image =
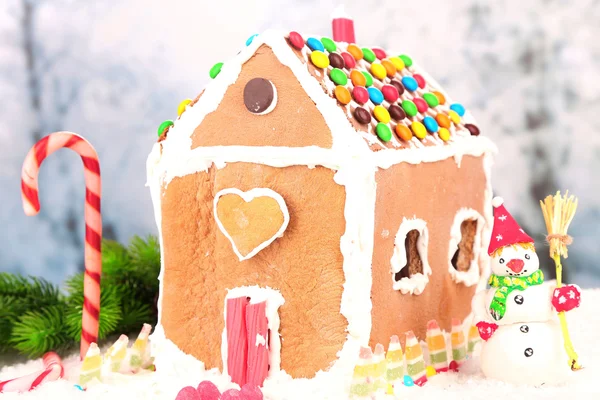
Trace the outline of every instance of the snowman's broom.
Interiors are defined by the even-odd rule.
[[[573,195],[568,196],[568,190],[563,197],[559,192],[554,196],[548,196],[540,203],[548,233],[546,238],[550,246],[550,256],[554,261],[556,268],[557,289],[562,286],[562,270],[561,257],[568,258],[568,251],[567,246],[572,243],[572,239],[567,233],[568,228],[574,216],[577,207],[578,201]],[[570,366],[572,370],[579,370],[581,367],[578,362],[578,356],[574,348],[569,335],[565,313],[563,311],[558,313],[564,340],[564,347],[569,357]]]

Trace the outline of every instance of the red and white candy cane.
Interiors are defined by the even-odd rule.
[[[38,175],[41,164],[48,155],[62,148],[70,148],[80,155],[83,162],[86,188],[85,203],[85,259],[84,296],[80,353],[83,360],[90,344],[97,341],[99,323],[100,301],[101,255],[102,224],[101,215],[101,182],[99,165],[97,153],[90,143],[77,134],[69,132],[57,132],[44,137],[34,145],[27,155],[22,168],[22,197],[25,214],[30,216],[35,215],[41,210],[38,195]]]
[[[44,370],[41,372],[37,372],[21,377],[2,382],[0,382],[0,393],[9,392],[26,392],[34,389],[39,385],[43,383],[56,380],[64,376],[64,369],[60,358],[55,352],[50,352],[45,354],[43,358]]]

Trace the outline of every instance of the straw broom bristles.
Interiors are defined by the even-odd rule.
[[[548,234],[546,238],[550,245],[550,255],[553,259],[557,255],[560,257],[568,258],[568,251],[567,246],[572,243],[572,238],[566,233],[577,209],[578,200],[572,195],[568,197],[568,190],[562,198],[559,191],[555,196],[547,196],[544,201],[539,201],[541,206]]]

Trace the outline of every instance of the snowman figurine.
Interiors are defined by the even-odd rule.
[[[553,285],[544,282],[543,272],[539,269],[539,260],[535,251],[534,240],[524,232],[504,206],[501,198],[495,197],[493,201],[494,213],[494,224],[488,252],[491,258],[492,275],[489,280],[490,289],[478,292],[473,299],[472,308],[483,342],[480,359],[482,370],[485,376],[510,383],[538,385],[559,383],[567,379],[570,373],[569,361],[563,346],[563,339],[556,311],[568,311],[579,306],[581,293],[576,285],[567,285],[558,289]]]

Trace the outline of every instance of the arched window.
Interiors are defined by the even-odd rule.
[[[429,281],[429,276],[432,272],[428,262],[427,254],[428,250],[428,232],[425,220],[415,218],[410,220],[405,218],[402,223],[396,235],[393,255],[390,261],[393,280],[393,289],[401,291],[404,294],[413,294],[418,295],[422,293]]]
[[[448,258],[449,262],[448,270],[453,280],[458,283],[462,283],[467,286],[471,286],[478,283],[480,279],[479,257],[481,250],[481,233],[484,226],[484,219],[476,210],[464,208],[458,211],[451,227]]]

